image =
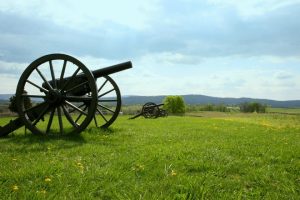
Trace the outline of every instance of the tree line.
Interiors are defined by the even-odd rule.
[[[252,112],[261,113],[265,113],[266,111],[267,105],[256,102],[245,102],[241,104],[234,106],[228,106],[224,104],[218,104],[192,105],[186,105],[182,96],[167,96],[163,101],[164,105],[164,109],[166,109],[169,113],[174,114],[184,114],[185,112],[206,111],[213,111],[224,112],[239,111],[245,113],[254,113]]]
[[[231,106],[227,106],[224,104],[219,104],[191,105],[186,105],[186,104],[183,97],[182,96],[178,96],[172,95],[174,96],[168,96],[164,98],[163,102],[164,104],[163,108],[168,111],[168,113],[177,115],[181,115],[185,113],[186,112],[209,111],[228,112],[234,111],[238,111],[246,113],[254,113],[252,112],[261,113],[265,113],[266,111],[267,105],[256,102],[245,102],[239,105],[233,107]],[[12,112],[17,112],[16,98],[15,95],[10,98],[9,110]],[[26,97],[24,103],[26,108],[30,108],[32,105],[32,101],[31,103],[30,98]]]

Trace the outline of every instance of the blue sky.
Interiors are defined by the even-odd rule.
[[[118,1],[114,0],[106,1],[86,0],[82,1],[60,0],[16,0],[12,1],[0,0],[0,83],[0,93],[14,93],[20,75],[30,62],[45,54],[60,52],[69,54],[79,59],[91,69],[95,69],[129,60],[133,62],[134,68],[112,76],[118,84],[123,95],[166,95],[201,94],[222,97],[242,97],[265,98],[280,100],[300,99],[300,0],[229,0],[225,1],[219,0],[172,0],[145,0],[141,1],[131,0]]]

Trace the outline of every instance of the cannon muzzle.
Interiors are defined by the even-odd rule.
[[[132,68],[132,64],[131,61],[127,61],[127,62],[122,63],[107,67],[92,71],[92,75],[93,74],[95,78],[97,78],[108,75],[122,71],[128,69]]]

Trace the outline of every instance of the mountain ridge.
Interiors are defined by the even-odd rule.
[[[300,100],[287,100],[283,101],[267,99],[252,98],[246,97],[237,98],[229,97],[214,97],[205,95],[195,94],[190,94],[186,95],[181,95],[184,99],[187,105],[188,104],[218,104],[233,105],[237,105],[246,102],[257,102],[268,105],[272,107],[283,107],[287,108],[300,107]],[[137,95],[124,95],[126,96],[122,96],[122,103],[125,105],[141,104],[145,104],[147,102],[162,103],[163,100],[167,95],[147,96]],[[9,100],[9,98],[14,94],[0,94],[0,102],[4,102]]]
[[[290,100],[282,101],[267,99],[252,98],[244,97],[239,98],[227,97],[215,97],[203,95],[195,94],[191,94],[187,95],[181,95],[184,99],[187,105],[188,104],[218,104],[233,105],[237,105],[246,102],[258,102],[264,104],[266,104],[273,107],[284,107],[289,108],[296,107],[300,107],[300,100]],[[122,103],[126,105],[139,104],[143,104],[147,102],[161,103],[166,96],[168,96],[169,95],[147,96],[129,95],[127,96],[123,96],[122,99]]]

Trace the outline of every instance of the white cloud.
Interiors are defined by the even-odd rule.
[[[227,1],[219,0],[207,0],[211,3],[218,6],[228,6],[233,7],[237,9],[239,14],[244,17],[247,18],[255,17],[266,14],[280,8],[297,4],[300,4],[300,0],[283,0],[285,1],[279,0],[263,0],[265,1],[259,0],[225,0]]]
[[[279,71],[274,74],[274,78],[280,80],[290,80],[294,78],[294,75],[288,72],[284,71]]]
[[[11,83],[15,83],[26,65],[41,55],[56,52],[63,52],[77,57],[91,69],[95,69],[125,61],[129,59],[133,61],[134,68],[117,74],[112,75],[120,86],[123,94],[157,95],[162,94],[205,94],[214,96],[251,97],[281,99],[300,99],[299,67],[300,61],[299,36],[300,32],[299,13],[300,4],[298,0],[236,1],[230,0],[225,2],[220,0],[202,1],[191,0],[119,1],[114,0],[107,2],[91,1],[67,1],[49,0],[44,1],[32,0],[24,1],[20,0],[10,1],[0,0],[0,63],[1,81],[8,81],[7,74],[10,78]],[[0,85],[0,94],[8,90]]]
[[[56,24],[70,27],[74,29],[86,29],[100,27],[104,22],[121,24],[136,29],[147,27],[146,21],[152,11],[156,9],[156,1],[145,1],[127,0],[123,1],[113,0],[103,2],[103,1],[92,0],[76,1],[66,0],[62,1],[58,0],[46,0],[42,1],[36,0],[22,0],[10,1],[0,0],[0,10],[2,11],[20,14],[24,16],[33,16],[44,19],[54,21]]]
[[[8,76],[12,78],[19,78],[20,75],[25,69],[28,65],[27,63],[8,62],[3,61],[0,60],[0,71],[1,77],[3,77]]]

